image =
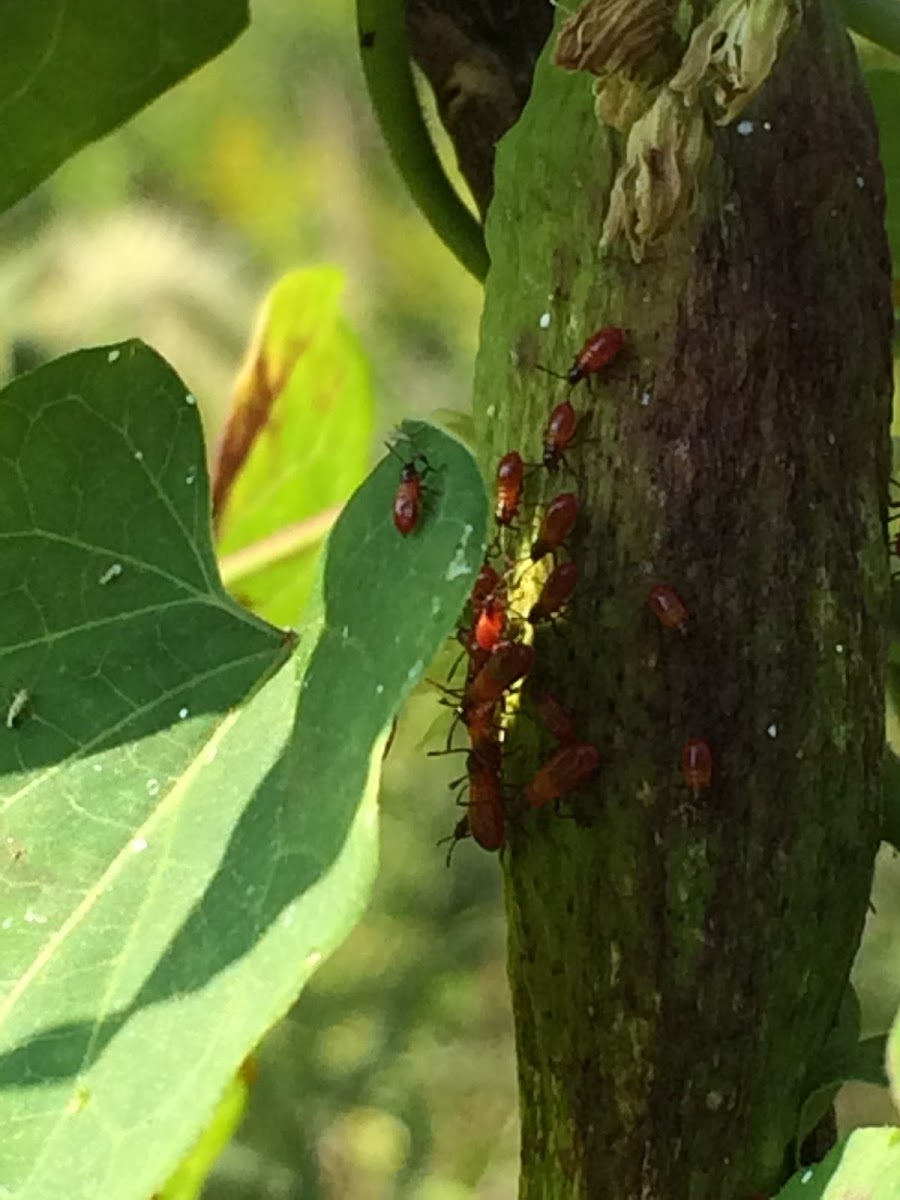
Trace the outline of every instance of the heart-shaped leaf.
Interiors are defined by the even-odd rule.
[[[6,618],[0,627],[0,693],[8,702],[0,736],[0,1162],[0,1186],[23,1200],[147,1199],[195,1142],[244,1056],[292,1003],[306,978],[343,937],[363,910],[377,865],[376,795],[382,749],[393,713],[453,624],[481,560],[486,519],[484,486],[469,452],[439,431],[411,425],[404,434],[433,466],[420,525],[408,539],[399,536],[390,518],[399,465],[389,456],[349,503],[331,536],[298,642],[255,619],[224,595],[212,556],[203,445],[194,401],[167,366],[144,346],[133,344],[71,355],[14,382],[0,396],[0,584]]]

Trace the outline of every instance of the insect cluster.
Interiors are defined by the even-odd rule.
[[[503,454],[496,468],[494,518],[498,533],[473,587],[458,635],[466,661],[466,679],[462,689],[443,688],[457,708],[446,751],[450,752],[457,720],[464,725],[468,739],[466,774],[459,782],[467,785],[465,812],[452,833],[449,857],[458,841],[470,836],[485,850],[498,851],[505,845],[507,818],[566,798],[588,782],[600,766],[600,753],[594,744],[579,740],[573,715],[553,693],[530,684],[536,655],[526,630],[554,621],[566,607],[578,584],[578,566],[568,554],[568,543],[579,517],[579,495],[573,490],[558,493],[545,506],[523,572],[550,558],[553,564],[525,618],[512,611],[508,592],[521,581],[513,578],[521,563],[502,554],[504,532],[514,527],[525,501],[526,477],[535,470],[556,475],[576,437],[580,416],[568,396],[551,410],[544,432],[540,464],[528,464],[516,449]],[[503,736],[506,708],[524,685],[529,707],[557,745],[525,786],[510,790],[503,776]],[[563,378],[571,386],[603,371],[624,349],[624,332],[618,327],[604,327],[587,340]],[[417,526],[423,507],[423,479],[431,467],[421,456],[403,464],[392,513],[398,533],[407,537]],[[691,737],[682,748],[680,766],[683,782],[695,797],[712,785],[713,757],[707,741]],[[685,635],[689,627],[689,610],[672,585],[661,583],[650,588],[649,607],[664,628]],[[501,570],[489,561],[500,558]]]
[[[564,609],[578,584],[578,566],[569,556],[562,557],[579,517],[579,496],[572,489],[553,496],[544,508],[524,570],[551,558],[553,564],[524,620],[515,620],[507,599],[513,575],[520,563],[502,556],[503,533],[513,527],[524,505],[526,478],[531,471],[543,469],[555,475],[576,436],[579,420],[570,398],[553,407],[545,427],[540,464],[527,464],[517,449],[503,454],[496,468],[494,517],[498,533],[491,556],[503,559],[502,570],[486,559],[471,593],[465,620],[458,633],[467,661],[465,686],[457,695],[457,714],[468,734],[466,811],[454,830],[450,853],[457,842],[470,835],[485,850],[498,851],[505,845],[507,817],[566,798],[589,780],[601,765],[598,747],[579,739],[572,715],[555,694],[529,684],[535,658],[534,646],[524,640],[526,628],[553,621]],[[511,791],[504,782],[502,743],[505,707],[525,680],[530,707],[557,745],[524,787]],[[589,338],[564,378],[572,386],[609,365],[625,345],[622,330],[610,326]]]

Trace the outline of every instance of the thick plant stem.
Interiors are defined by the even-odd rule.
[[[589,80],[541,63],[528,107],[498,153],[496,192],[487,227],[491,261],[476,384],[476,416],[488,467],[511,447],[538,461],[542,428],[567,389],[535,369],[538,363],[564,370],[586,336],[607,323],[625,327],[628,348],[603,377],[571,393],[584,422],[581,448],[569,456],[575,480],[531,475],[531,500],[575,488],[583,513],[571,549],[580,581],[565,621],[537,638],[537,677],[574,710],[579,737],[596,743],[604,759],[597,781],[578,795],[572,821],[545,810],[512,816],[505,865],[523,1129],[522,1198],[740,1200],[775,1188],[787,1172],[807,1075],[835,1020],[863,924],[880,824],[883,754],[884,630],[888,576],[884,524],[889,469],[890,273],[883,227],[883,186],[873,119],[849,40],[826,2],[806,0],[800,20],[760,93],[732,126],[710,128],[711,156],[695,211],[635,264],[626,246],[597,250],[622,143],[595,123]],[[679,752],[689,737],[708,741],[715,759],[712,787],[691,794],[679,774]],[[691,611],[685,635],[661,627],[646,604],[653,583],[674,585]],[[523,720],[510,733],[522,782],[551,747]]]

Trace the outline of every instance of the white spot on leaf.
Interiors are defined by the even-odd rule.
[[[99,578],[99,583],[102,587],[107,585],[122,574],[123,568],[121,563],[112,563],[108,569],[103,572]]]
[[[6,725],[8,729],[14,729],[20,724],[28,706],[30,699],[30,695],[27,689],[21,689],[16,692],[11,701],[6,716]]]
[[[107,358],[108,362],[112,363],[116,362],[119,358],[121,353],[119,349],[115,349],[108,352]]]
[[[545,329],[549,327],[551,323],[551,314],[548,312],[544,312],[539,319],[539,324],[540,328]]]
[[[140,853],[144,851],[148,848],[148,843],[146,839],[142,837],[135,837],[131,842],[129,848],[135,853]]]

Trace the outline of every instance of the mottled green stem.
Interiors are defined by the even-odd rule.
[[[467,270],[481,281],[487,276],[488,260],[481,226],[451,185],[433,145],[419,102],[411,69],[403,0],[357,0],[357,25],[363,68],[371,101],[390,152],[414,200],[437,234]]]
[[[697,205],[635,263],[622,241],[602,255],[598,246],[623,145],[595,120],[589,80],[540,63],[524,115],[498,149],[495,196],[486,225],[491,256],[476,382],[476,426],[487,470],[511,447],[536,462],[549,410],[567,394],[535,365],[564,370],[587,335],[610,323],[626,329],[627,350],[602,377],[570,393],[583,422],[569,477],[528,476],[529,503],[575,488],[582,512],[570,549],[580,581],[564,621],[536,635],[535,679],[571,707],[579,737],[597,745],[604,760],[597,781],[576,796],[573,821],[547,810],[511,812],[505,870],[521,1099],[523,1200],[738,1200],[775,1190],[792,1164],[791,1148],[809,1074],[835,1023],[866,914],[874,858],[882,828],[887,561],[884,530],[890,459],[890,263],[884,233],[884,184],[873,117],[849,39],[829,0],[805,0],[770,77],[733,125],[708,129],[710,156]],[[550,753],[550,739],[522,720],[510,730],[510,789]],[[712,786],[692,794],[678,771],[686,739],[705,738],[716,757]],[[646,604],[653,583],[674,585],[692,614],[685,635],[659,625]],[[650,155],[637,189],[673,180],[665,145]],[[540,569],[521,574],[522,590],[539,587]],[[526,612],[529,596],[512,595],[513,606]]]

